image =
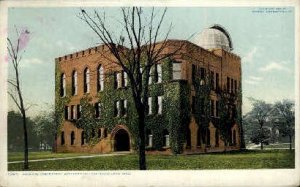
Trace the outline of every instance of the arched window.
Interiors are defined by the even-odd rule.
[[[85,132],[83,130],[81,133],[81,145],[84,145],[85,143]]]
[[[186,148],[189,149],[191,148],[191,132],[189,128],[187,128],[186,134],[186,138],[187,142],[186,143]]]
[[[61,145],[64,145],[65,144],[64,131],[62,131],[61,134]]]
[[[199,146],[200,148],[201,144],[201,132],[200,128],[198,128],[197,133],[197,146]]]
[[[90,91],[90,72],[88,68],[87,67],[84,71],[84,93],[89,93]]]
[[[163,146],[168,147],[170,146],[169,138],[169,134],[168,130],[164,129],[163,132]]]
[[[219,145],[219,131],[220,130],[216,129],[215,134],[215,147],[218,147]]]
[[[78,91],[77,84],[77,71],[73,71],[72,76],[72,95],[77,95],[77,89]]]
[[[60,96],[62,97],[66,96],[66,78],[65,74],[63,74],[61,75],[60,86],[61,86],[60,91]]]
[[[233,130],[233,145],[235,146],[237,142],[236,141],[236,130]]]
[[[71,140],[71,145],[74,145],[75,139],[75,134],[73,130],[71,133],[71,138],[70,136]]]
[[[102,65],[99,65],[98,70],[97,85],[97,90],[99,91],[103,91],[104,87],[104,70]]]
[[[152,133],[150,129],[147,129],[146,132],[146,146],[151,147],[152,147],[153,140]]]

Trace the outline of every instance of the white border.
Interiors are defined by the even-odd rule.
[[[299,0],[280,0],[230,1],[221,0],[211,1],[175,1],[128,1],[91,1],[87,2],[79,1],[55,1],[0,1],[0,29],[1,33],[0,44],[0,123],[0,186],[75,186],[170,186],[300,186],[299,157],[300,142],[299,137],[299,58],[300,53],[299,46],[299,35],[300,31],[299,24]],[[296,169],[274,169],[270,170],[266,169],[248,170],[196,170],[184,171],[180,170],[176,171],[172,170],[156,171],[117,171],[115,175],[113,171],[87,171],[65,172],[30,172],[31,175],[22,175],[27,172],[7,172],[7,147],[6,142],[7,138],[6,133],[7,99],[6,88],[7,66],[4,62],[3,51],[6,52],[6,35],[5,30],[7,22],[7,9],[14,6],[21,7],[64,7],[87,6],[133,6],[131,5],[148,6],[171,6],[178,7],[182,6],[187,7],[195,6],[204,7],[215,7],[224,6],[228,7],[271,6],[289,6],[295,8],[295,71],[296,121],[296,131],[295,142],[296,153],[295,157]],[[61,175],[46,175],[47,173],[54,174],[56,173]],[[9,174],[17,174],[15,175],[7,175]]]

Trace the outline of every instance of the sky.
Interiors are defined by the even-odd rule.
[[[169,39],[186,39],[193,40],[190,36],[195,35],[214,24],[220,24],[228,31],[231,37],[234,49],[232,52],[240,56],[242,63],[243,114],[251,110],[251,104],[248,98],[251,97],[272,103],[284,99],[288,99],[295,100],[295,46],[294,9],[289,7],[281,8],[230,7],[226,8],[210,7],[169,7],[167,12],[162,31],[166,30],[171,22],[173,27]],[[93,32],[83,21],[78,18],[79,8],[8,8],[8,37],[14,39],[15,37],[15,27],[29,31],[29,37],[26,44],[21,63],[21,71],[22,91],[27,105],[35,104],[28,111],[29,116],[36,116],[41,110],[45,110],[45,106],[54,105],[54,84],[55,66],[54,59],[58,57],[94,46],[99,45],[100,41]],[[117,24],[113,24],[120,14],[119,8],[109,8],[99,8],[100,11],[104,11],[112,24],[109,27],[118,35],[121,31]],[[9,110],[16,108],[11,99],[8,99]],[[9,77],[12,77],[12,67],[8,66]],[[149,8],[144,10],[146,15]],[[156,9],[160,11],[163,9]]]

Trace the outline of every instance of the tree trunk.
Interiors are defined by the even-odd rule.
[[[29,169],[28,158],[28,144],[27,131],[26,116],[25,111],[22,115],[23,121],[24,138],[24,170],[28,170]]]
[[[140,170],[146,170],[146,164],[145,147],[145,119],[144,112],[138,112],[139,130],[139,146],[138,144],[139,150],[139,166]]]

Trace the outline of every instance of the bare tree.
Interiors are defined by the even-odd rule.
[[[145,117],[148,104],[148,85],[151,68],[165,59],[172,57],[180,50],[182,46],[173,46],[174,51],[165,52],[165,49],[170,46],[168,40],[167,40],[172,28],[172,23],[168,28],[163,36],[161,36],[161,30],[167,9],[166,8],[159,12],[152,8],[148,15],[139,7],[134,7],[130,8],[121,8],[121,20],[115,20],[115,24],[119,24],[122,32],[116,34],[114,31],[110,30],[110,26],[112,23],[107,24],[107,18],[105,13],[101,14],[95,9],[93,13],[89,13],[82,8],[79,17],[81,19],[95,32],[101,43],[105,45],[109,52],[115,58],[113,59],[104,55],[104,57],[112,63],[121,67],[128,77],[134,103],[137,113],[139,126],[138,127],[138,132],[139,166],[141,170],[146,170],[145,145]],[[158,40],[163,40],[159,42]]]
[[[22,91],[20,84],[20,62],[22,58],[22,56],[21,52],[24,52],[24,47],[25,47],[29,37],[29,31],[26,29],[20,32],[16,29],[17,37],[16,45],[14,45],[10,38],[7,38],[8,44],[7,48],[11,62],[13,66],[14,74],[14,78],[12,79],[8,79],[8,82],[11,87],[11,88],[8,92],[8,93],[16,105],[22,116],[24,135],[24,170],[25,170],[29,169],[28,158],[28,141],[27,132],[26,115],[26,111],[30,106],[26,108],[24,102]]]

